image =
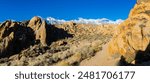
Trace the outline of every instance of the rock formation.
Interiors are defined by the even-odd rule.
[[[40,41],[43,46],[47,46],[46,37],[46,32],[47,24],[44,20],[40,20],[42,19],[38,17],[33,17],[30,21],[28,25],[28,27],[32,28],[35,33],[35,38],[36,40],[40,40]]]
[[[20,26],[22,25],[16,22],[8,21],[6,21],[0,25],[0,56],[5,57],[6,55],[8,56],[19,51],[24,48],[25,48],[32,43],[33,39],[34,39],[34,35],[32,35],[32,30],[29,28],[22,26]]]
[[[8,53],[10,53],[13,48],[12,47],[13,43],[12,42],[14,38],[14,33],[12,32],[11,34],[3,39],[2,38],[0,42],[4,42],[0,44],[0,57],[4,57],[3,56],[8,55]]]
[[[34,42],[39,40],[41,42],[42,46],[47,46],[46,39],[46,31],[47,25],[45,21],[41,20],[42,19],[38,17],[34,17],[28,22],[17,22],[7,21],[1,24],[0,27],[0,55],[1,56],[5,57],[16,53],[21,51],[22,49],[26,48],[31,45],[33,45],[36,43]]]

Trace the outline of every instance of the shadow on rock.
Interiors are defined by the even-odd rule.
[[[120,62],[120,66],[150,66],[150,44],[149,44],[145,51],[139,51],[136,53],[134,61],[132,63],[128,63],[126,62],[124,57],[122,55]]]
[[[21,51],[28,48],[32,45],[32,46],[36,44],[41,44],[40,42],[46,40],[47,45],[50,45],[51,43],[61,39],[70,38],[68,37],[73,37],[73,35],[68,33],[68,32],[63,29],[58,28],[53,25],[46,25],[43,27],[41,27],[42,25],[39,27],[42,29],[33,30],[38,27],[33,28],[35,27],[34,26],[32,27],[28,27],[28,25],[29,21],[23,22],[17,22],[7,21],[3,23],[0,26],[0,58],[3,58],[12,56],[12,55],[20,53]],[[46,34],[44,33],[42,33],[42,31],[45,27]],[[46,37],[46,39],[42,39],[42,36]],[[38,40],[37,36],[39,36],[39,41]]]
[[[69,34],[68,32],[63,29],[57,27],[53,25],[48,25],[48,27],[46,31],[47,35],[47,44],[50,45],[51,43],[62,39],[69,38],[71,37],[72,39],[73,35],[74,34]]]
[[[9,57],[12,55],[17,54],[21,52],[21,50],[28,48],[30,45],[34,44],[34,33],[32,29],[25,26],[23,26],[19,23],[10,21],[8,21],[4,22],[0,27],[1,29],[0,32],[1,30],[0,37],[0,58]]]
[[[135,61],[135,65],[150,65],[150,61],[149,63],[150,59],[150,44],[149,44],[146,49],[145,51],[138,51],[136,55]]]

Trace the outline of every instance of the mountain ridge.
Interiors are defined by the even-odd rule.
[[[125,20],[119,19],[118,19],[114,21],[115,20],[110,20],[106,18],[96,19],[90,19],[80,18],[72,20],[70,20],[58,19],[51,17],[47,17],[46,19],[48,23],[53,24],[62,24],[66,22],[72,22],[82,24],[99,24],[97,25],[102,24],[119,24],[123,22]]]

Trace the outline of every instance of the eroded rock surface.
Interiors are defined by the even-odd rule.
[[[38,17],[33,17],[30,21],[28,25],[28,27],[32,28],[34,32],[35,36],[35,39],[40,41],[43,46],[47,46],[46,37],[46,33],[47,23],[45,21]]]

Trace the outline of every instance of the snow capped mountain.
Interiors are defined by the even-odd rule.
[[[51,24],[61,24],[66,22],[68,21],[57,19],[51,17],[47,17],[49,18],[46,18],[46,21]]]
[[[119,19],[114,21],[112,20],[106,19],[108,18],[96,19],[88,19],[80,18],[73,20],[66,20],[60,19],[56,19],[52,17],[48,17],[47,19],[46,17],[46,21],[51,24],[61,24],[66,22],[70,22],[71,21],[75,23],[89,24],[119,24],[123,22],[125,20]]]
[[[90,24],[118,24],[122,22],[124,21],[120,19],[115,21],[110,20],[105,18],[99,19],[88,19],[80,18],[77,20],[73,20],[73,22],[77,23]]]

